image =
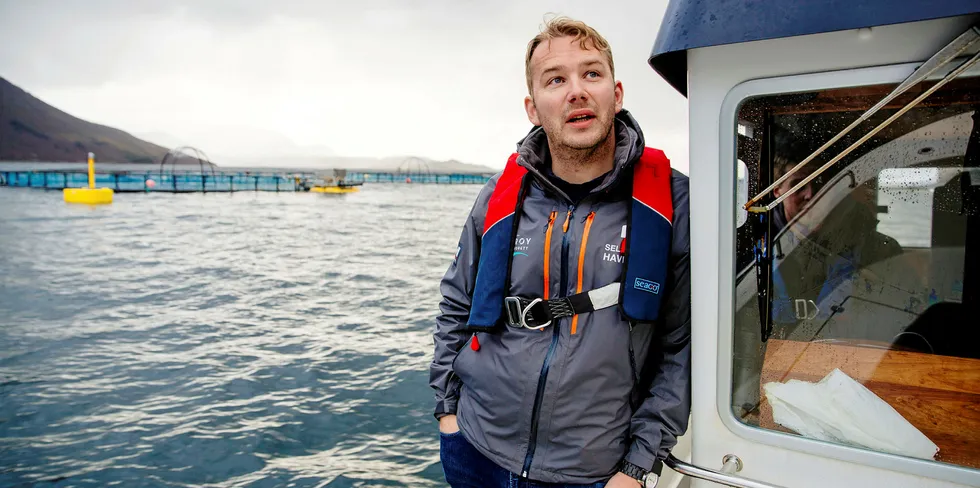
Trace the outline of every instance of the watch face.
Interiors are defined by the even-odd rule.
[[[659,480],[659,476],[654,473],[650,473],[645,477],[644,488],[656,488]]]

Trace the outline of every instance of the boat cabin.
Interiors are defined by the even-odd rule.
[[[980,487],[980,53],[980,3],[973,1],[829,1],[823,2],[673,1],[669,4],[649,62],[689,103],[692,300],[693,402],[690,459],[670,458],[666,464],[692,477],[692,486],[851,487]]]

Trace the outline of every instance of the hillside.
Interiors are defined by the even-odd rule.
[[[159,163],[168,149],[118,129],[89,122],[66,113],[33,96],[0,76],[0,162],[85,162],[88,152],[94,152],[100,162],[125,163]],[[338,156],[325,146],[298,147],[284,136],[268,131],[264,134],[260,130],[259,135],[265,136],[265,153],[252,156],[225,156],[219,151],[211,155],[211,162],[226,166],[277,168],[323,169],[339,168],[368,171],[419,173],[494,173],[498,170],[484,166],[465,163],[453,160],[439,161],[418,157],[367,158]],[[146,133],[144,137],[161,143],[179,146],[185,145],[184,140],[164,133]],[[231,140],[225,135],[218,149],[232,147],[239,139],[255,144],[255,133],[242,135],[234,132]]]
[[[402,173],[455,173],[488,174],[496,173],[500,169],[494,169],[486,166],[460,162],[455,160],[440,161],[416,157],[399,157],[377,158],[338,156],[306,157],[285,156],[225,157],[219,156],[215,158],[223,166],[261,168],[267,170],[278,168],[288,168],[312,170],[343,169],[362,171]]]
[[[32,161],[53,162],[86,161],[88,151],[96,153],[98,161],[128,163],[158,163],[166,153],[167,149],[137,138],[121,130],[89,122],[70,115],[42,101],[0,77],[0,161]]]

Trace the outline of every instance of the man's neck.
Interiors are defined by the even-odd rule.
[[[581,184],[591,181],[612,170],[614,166],[614,159],[616,146],[614,132],[610,131],[609,135],[605,140],[595,147],[586,149],[575,149],[562,146],[557,148],[549,143],[549,148],[551,152],[552,170],[555,175],[562,180],[574,184]]]

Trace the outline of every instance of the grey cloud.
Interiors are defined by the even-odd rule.
[[[547,9],[530,2],[388,1],[296,1],[290,2],[259,0],[161,1],[91,0],[71,2],[47,0],[27,1],[5,0],[0,3],[0,73],[37,88],[62,86],[96,85],[115,80],[134,69],[148,75],[179,67],[179,56],[158,58],[177,33],[203,30],[218,40],[260,28],[278,19],[293,19],[318,25],[353,58],[362,57],[372,61],[402,63],[434,55],[447,57],[480,56],[479,48],[465,51],[465,47],[513,37],[523,30],[526,38],[534,34],[526,20],[539,24]],[[616,10],[610,7],[597,7],[596,2],[562,2],[563,10],[587,12],[614,17]],[[195,46],[183,46],[178,43],[173,48],[206,51],[211,47],[204,42]]]
[[[645,64],[666,1],[635,3],[548,0],[495,2],[446,0],[432,1],[365,0],[347,1],[220,0],[140,1],[108,0],[53,1],[0,0],[0,75],[75,115],[137,131],[179,133],[189,123],[231,127],[242,124],[282,133],[303,145],[325,143],[350,153],[350,147],[387,154],[421,150],[492,165],[528,129],[522,106],[524,48],[549,12],[566,14],[589,22],[610,40],[626,93],[626,106],[640,121],[653,144],[660,140],[679,141],[685,137],[685,102]],[[349,119],[364,120],[395,142],[365,149],[363,136]],[[414,123],[389,120],[408,116]],[[367,118],[351,111],[370,112]],[[404,149],[409,143],[423,149]]]

